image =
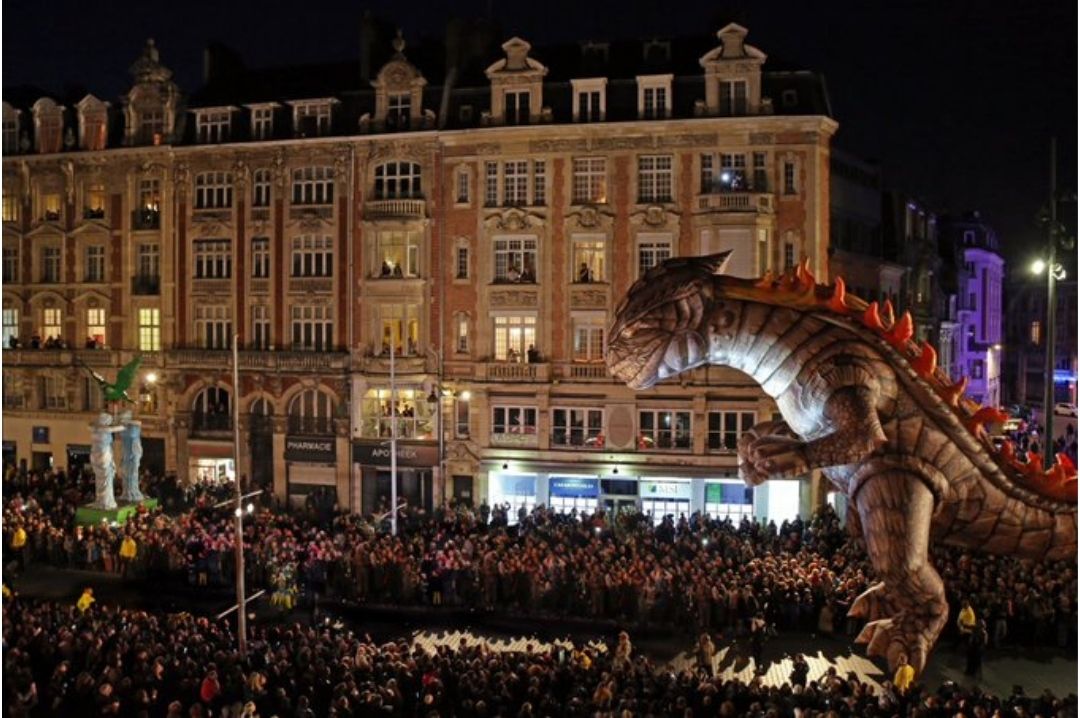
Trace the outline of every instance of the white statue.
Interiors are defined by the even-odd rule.
[[[117,505],[113,487],[116,470],[114,462],[113,449],[114,434],[123,431],[123,427],[112,426],[113,420],[111,415],[103,412],[99,414],[96,422],[91,425],[92,447],[90,457],[90,462],[95,475],[95,501],[90,505],[95,508],[106,509],[115,509]]]
[[[123,481],[123,489],[121,495],[121,499],[128,502],[138,502],[146,499],[139,489],[139,469],[143,451],[141,443],[141,422],[132,419],[132,412],[128,410],[121,413],[119,418],[123,426],[123,432],[121,436],[122,449],[121,470]]]

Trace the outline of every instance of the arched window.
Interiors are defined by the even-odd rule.
[[[232,429],[231,395],[228,389],[222,387],[212,386],[204,389],[196,396],[192,409],[193,413],[193,429],[198,430],[224,431]]]
[[[273,433],[273,407],[270,401],[263,397],[254,400],[249,407],[250,429],[252,433]]]
[[[376,199],[415,198],[421,198],[421,169],[419,163],[403,162],[389,162],[376,167],[374,195]]]
[[[317,389],[308,389],[297,395],[290,404],[288,413],[289,429],[289,434],[314,435],[325,435],[333,433],[333,400],[329,394]]]

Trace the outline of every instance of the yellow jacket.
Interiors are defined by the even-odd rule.
[[[27,535],[23,527],[19,526],[14,533],[11,544],[13,549],[21,549],[27,543]]]
[[[907,692],[914,679],[915,673],[912,666],[906,663],[898,667],[893,682],[898,692],[902,694]]]
[[[134,559],[137,552],[137,545],[135,540],[131,536],[126,536],[123,540],[119,552],[119,556],[124,559]]]
[[[976,618],[974,610],[970,606],[962,609],[959,614],[957,624],[963,634],[972,632],[976,624]]]
[[[78,600],[76,605],[80,612],[85,612],[96,600],[89,591],[84,591]]]

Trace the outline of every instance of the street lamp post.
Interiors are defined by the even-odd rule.
[[[239,381],[239,333],[233,336],[233,387],[234,453],[235,519],[235,530],[236,574],[238,647],[241,656],[245,658],[247,653],[246,632],[245,570],[244,561],[242,507],[243,496],[240,481],[240,427],[239,398],[241,393]]]

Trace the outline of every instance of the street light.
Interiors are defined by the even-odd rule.
[[[1044,392],[1043,403],[1044,421],[1043,456],[1044,468],[1050,469],[1054,461],[1054,441],[1053,432],[1054,410],[1055,327],[1056,317],[1056,282],[1066,279],[1066,271],[1062,265],[1054,261],[1055,250],[1053,237],[1050,248],[1050,262],[1040,258],[1033,261],[1030,267],[1032,274],[1041,275],[1044,271],[1047,277],[1046,330],[1046,346],[1044,374]]]

